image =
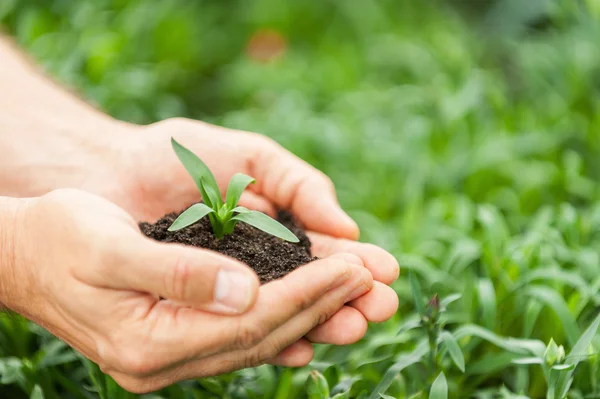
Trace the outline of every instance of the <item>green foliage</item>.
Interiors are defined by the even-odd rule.
[[[178,384],[146,398],[307,398],[309,373],[319,371],[327,382],[330,397],[381,399],[385,397],[427,399],[434,380],[443,372],[447,382],[449,398],[512,399],[559,397],[566,391],[569,399],[600,397],[599,334],[593,329],[600,306],[600,35],[600,1],[594,0],[569,1],[464,0],[336,2],[260,0],[256,1],[114,0],[0,1],[0,18],[17,40],[57,78],[73,86],[113,115],[132,122],[147,123],[171,116],[197,117],[229,127],[264,133],[333,177],[342,204],[361,225],[362,239],[387,248],[400,260],[402,276],[393,286],[400,298],[400,312],[389,322],[372,325],[364,340],[348,347],[316,346],[316,360],[306,368],[288,369],[266,366],[209,379]],[[0,398],[29,398],[38,384],[46,398],[93,398],[105,384],[78,359],[61,358],[69,349],[52,350],[53,337],[15,317],[0,319]],[[268,60],[257,56],[255,46],[266,31],[282,39],[282,51]],[[552,341],[556,344],[556,361],[547,366],[545,354]],[[426,304],[437,293],[439,309]],[[455,343],[464,357],[464,373]],[[340,375],[327,371],[334,364]],[[416,282],[421,294],[412,295]],[[566,355],[559,363],[562,345]]]
[[[288,229],[275,220],[263,213],[245,208],[237,205],[242,194],[248,185],[256,181],[251,177],[240,173],[234,175],[229,183],[225,203],[223,203],[216,179],[204,162],[189,150],[172,138],[171,140],[174,151],[198,187],[205,203],[198,203],[193,205],[178,216],[168,229],[170,231],[180,230],[197,222],[208,214],[216,238],[221,238],[225,235],[233,233],[236,223],[241,221],[282,239],[296,243],[300,240]]]

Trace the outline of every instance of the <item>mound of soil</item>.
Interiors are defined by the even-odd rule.
[[[255,270],[262,284],[284,276],[298,267],[316,259],[311,256],[311,243],[304,230],[295,220],[289,212],[280,211],[277,216],[277,220],[293,232],[300,239],[299,243],[291,243],[273,236],[242,222],[237,223],[233,234],[228,235],[221,239],[216,239],[213,233],[208,216],[204,218],[196,224],[174,232],[168,232],[168,228],[179,214],[175,213],[168,214],[153,224],[143,222],[139,224],[141,231],[147,236],[161,242],[178,243],[210,249],[237,259],[247,264]]]

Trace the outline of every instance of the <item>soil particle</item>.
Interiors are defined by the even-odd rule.
[[[178,215],[177,213],[168,214],[153,224],[143,222],[139,224],[142,233],[149,237],[161,242],[185,244],[210,249],[237,259],[247,264],[255,270],[262,284],[282,277],[296,268],[313,260],[310,249],[311,243],[304,230],[295,220],[289,212],[280,211],[277,216],[277,220],[288,228],[299,238],[300,242],[295,244],[280,239],[242,222],[237,223],[233,234],[228,235],[221,239],[215,239],[208,217],[204,218],[196,224],[177,231],[171,232],[167,230]]]

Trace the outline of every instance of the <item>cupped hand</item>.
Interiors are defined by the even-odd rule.
[[[357,225],[339,206],[333,184],[327,176],[284,149],[272,140],[262,135],[223,128],[192,120],[177,118],[142,127],[123,138],[120,160],[112,162],[122,166],[114,179],[106,179],[110,184],[100,193],[124,207],[139,220],[154,220],[171,211],[178,211],[199,200],[199,193],[192,179],[180,163],[169,144],[172,136],[204,160],[214,173],[224,194],[231,175],[239,172],[248,174],[257,180],[242,197],[242,205],[270,213],[277,207],[291,210],[310,232],[314,256],[325,257],[340,252],[348,252],[357,256],[374,277],[375,282],[373,290],[341,309],[333,318],[311,332],[306,338],[318,343],[349,344],[359,340],[365,334],[368,321],[378,322],[386,320],[394,314],[398,305],[397,294],[388,286],[398,277],[399,269],[396,259],[381,248],[355,241],[359,234]],[[303,341],[288,350],[294,359],[307,363],[312,358],[312,348]],[[96,191],[104,185],[96,183],[88,189]],[[284,361],[288,358],[284,356],[277,360]],[[119,178],[124,180],[113,184]]]
[[[298,340],[341,309],[345,303],[356,300],[373,287],[372,276],[356,255],[341,253],[312,263],[275,282],[260,286],[256,275],[245,265],[211,251],[174,244],[160,243],[142,236],[133,218],[117,206],[97,196],[77,190],[57,190],[38,198],[25,200],[13,220],[14,259],[1,276],[9,289],[0,298],[6,305],[43,326],[97,363],[123,387],[134,392],[152,391],[184,379],[218,374],[271,361],[295,366],[303,360],[303,342]]]

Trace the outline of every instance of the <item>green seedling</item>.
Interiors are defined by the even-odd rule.
[[[246,187],[255,182],[255,178],[239,173],[235,174],[229,183],[225,201],[222,199],[218,185],[214,176],[206,164],[196,155],[172,138],[171,142],[174,150],[179,159],[195,182],[203,198],[203,203],[196,203],[182,213],[167,230],[176,231],[192,225],[208,215],[215,236],[220,239],[226,235],[232,233],[236,224],[241,221],[272,235],[293,243],[299,242],[298,238],[287,228],[264,213],[254,211],[238,205],[239,200]]]

